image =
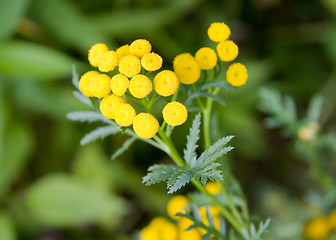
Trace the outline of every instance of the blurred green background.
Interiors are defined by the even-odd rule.
[[[216,105],[215,122],[219,123],[220,131],[213,129],[217,137],[229,134],[237,136],[232,143],[235,149],[229,156],[233,170],[248,198],[251,212],[262,219],[271,217],[273,228],[270,239],[300,239],[301,225],[312,216],[311,212],[323,212],[324,195],[308,176],[306,163],[294,153],[292,141],[281,134],[281,130],[267,130],[263,124],[264,115],[258,110],[258,92],[261,87],[268,86],[293,96],[303,113],[313,94],[320,93],[324,98],[322,131],[335,132],[336,74],[336,0],[309,1],[305,0],[230,0],[224,1],[182,0],[0,0],[0,236],[1,240],[27,239],[50,240],[73,239],[133,239],[137,232],[154,216],[160,215],[165,216],[165,208],[168,198],[164,184],[146,188],[141,182],[148,166],[157,161],[170,161],[164,154],[148,145],[138,142],[126,153],[113,163],[109,158],[127,137],[121,134],[83,147],[78,145],[81,137],[97,125],[72,123],[65,118],[66,112],[85,109],[72,95],[71,73],[73,64],[81,75],[90,68],[86,58],[89,47],[98,42],[103,42],[113,49],[139,38],[146,38],[152,43],[154,51],[163,56],[165,68],[171,68],[174,55],[185,52],[195,53],[202,46],[215,46],[208,39],[206,31],[211,22],[223,21],[231,27],[232,38],[241,48],[238,60],[246,64],[249,74],[248,84],[234,91],[226,91],[221,93],[228,103],[225,108]],[[190,121],[174,133],[173,138],[183,145]],[[329,161],[335,170],[336,164],[335,154],[330,154]],[[336,204],[334,197],[329,202]]]

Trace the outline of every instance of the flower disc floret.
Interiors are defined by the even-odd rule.
[[[152,115],[149,113],[140,113],[134,118],[133,123],[133,129],[136,134],[141,138],[149,139],[150,138],[154,137],[157,132],[158,132],[159,128],[159,123],[157,119]]]
[[[108,51],[108,47],[105,44],[101,43],[97,43],[90,48],[88,56],[89,63],[94,67],[97,67],[99,62],[99,60],[103,53],[107,52]]]
[[[168,70],[164,70],[160,72],[154,77],[153,83],[155,91],[160,95],[165,97],[173,95],[177,90],[178,88],[179,83],[177,75],[172,71]]]
[[[100,74],[91,80],[91,92],[93,96],[98,98],[102,98],[106,96],[110,93],[111,89],[110,88],[110,82],[111,78],[108,75],[104,74]]]
[[[168,215],[173,219],[180,219],[180,217],[176,216],[174,216],[178,213],[185,213],[189,202],[188,198],[182,195],[177,195],[173,197],[169,200],[169,201],[166,208]]]
[[[233,41],[229,40],[225,41],[223,41],[218,44],[217,47],[217,52],[220,59],[225,62],[229,62],[235,60],[238,55],[239,51],[238,47]]]
[[[148,41],[144,39],[138,39],[134,41],[133,41],[130,46],[130,50],[129,48],[130,53],[136,56],[141,58],[142,57],[146,54],[151,52],[152,47],[149,41]]]
[[[127,44],[125,45],[124,45],[116,49],[116,52],[118,56],[118,66],[120,61],[124,56],[129,55],[130,55],[130,51],[129,50],[130,46]]]
[[[162,114],[163,112],[163,117],[167,124],[171,126],[177,126],[181,125],[186,122],[188,115],[187,109],[182,103],[175,101],[168,103],[163,109]]]
[[[163,61],[161,56],[157,54],[152,52],[153,53],[148,53],[144,55],[141,59],[141,64],[144,69],[148,71],[154,71],[159,70],[162,66]]]
[[[243,64],[239,63],[235,63],[230,65],[226,73],[226,76],[227,80],[231,85],[236,87],[244,85],[246,83],[248,76],[246,67]]]
[[[329,235],[330,235],[330,231],[329,227],[328,222],[324,217],[319,217],[312,220],[305,225],[303,232],[304,237],[309,240],[317,240],[328,239]]]
[[[113,93],[118,96],[123,96],[128,88],[130,83],[129,79],[125,76],[121,74],[117,74],[113,76],[110,82],[110,86]]]
[[[108,51],[104,53],[103,53],[99,59],[98,62],[98,69],[102,72],[107,72],[111,71],[117,66],[118,62],[118,56],[116,52],[114,51]]]
[[[114,119],[115,117],[115,113],[120,104],[124,104],[125,102],[125,100],[121,97],[118,96],[114,94],[107,95],[109,96],[104,97],[100,103],[100,110],[103,115],[107,118],[110,119]]]
[[[147,96],[151,93],[153,87],[151,81],[147,76],[139,74],[133,77],[130,82],[129,89],[129,90],[132,95],[133,96],[139,99],[143,98]]]
[[[141,63],[139,58],[135,56],[131,55],[127,55],[122,58],[119,63],[119,72],[123,74],[128,77],[132,77],[140,73],[141,69]]]
[[[93,95],[91,91],[91,83],[93,79],[97,77],[100,73],[96,71],[89,71],[81,76],[79,83],[79,88],[81,92],[85,95],[89,97],[93,97]]]
[[[219,22],[214,22],[216,23],[212,23],[208,29],[207,33],[211,41],[218,42],[224,41],[228,39],[231,33],[230,29],[225,23]]]
[[[208,70],[212,69],[216,66],[217,62],[217,56],[214,50],[208,47],[203,47],[197,51],[195,55],[195,59],[201,69]]]
[[[183,53],[175,57],[174,61],[173,62],[174,71],[178,77],[181,82],[185,84],[192,84],[196,82],[200,77],[201,70],[197,63],[195,59],[191,54],[187,53]]]
[[[134,108],[129,104],[123,103],[125,104],[120,104],[117,108],[115,112],[115,122],[120,126],[126,127],[132,125],[133,123],[133,121],[136,115],[136,112]]]

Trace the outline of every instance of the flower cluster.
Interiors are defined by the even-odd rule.
[[[151,113],[145,112],[137,113],[133,106],[128,102],[128,97],[138,100],[145,99],[149,105],[148,96],[156,94],[163,97],[170,97],[178,90],[179,84],[179,80],[177,76],[173,71],[167,70],[158,71],[152,82],[146,73],[157,71],[162,67],[163,60],[161,56],[151,51],[152,47],[149,41],[142,39],[137,39],[129,45],[125,45],[115,50],[109,50],[105,44],[101,43],[93,45],[89,51],[88,60],[93,67],[97,67],[100,72],[96,71],[90,71],[81,76],[79,87],[83,94],[89,97],[101,98],[99,109],[106,118],[114,120],[120,127],[128,127],[133,125],[133,130],[140,138],[151,138],[159,131],[159,122]],[[172,126],[177,126],[183,124],[187,119],[188,113],[186,107],[180,102],[174,101],[168,103],[163,110],[163,117],[166,123]],[[154,88],[154,93],[152,94]]]
[[[190,219],[183,217],[176,216],[177,213],[183,213],[187,210],[190,203],[187,197],[181,195],[177,195],[172,197],[168,203],[166,208],[168,216],[170,217],[170,220],[166,218],[162,217],[157,217],[151,220],[151,222],[141,230],[140,235],[140,240],[159,240],[163,239],[168,240],[187,240],[191,239],[196,240],[201,240],[203,235],[206,233],[204,229],[199,228],[195,228],[185,231],[189,227],[194,224]],[[209,182],[205,186],[209,193],[216,195],[220,193],[220,185],[216,182]],[[209,209],[214,218],[214,224],[216,229],[218,230],[220,225],[219,219],[220,211],[217,207],[210,206]],[[203,225],[209,226],[208,220],[206,216],[206,206],[202,206],[198,209]]]
[[[336,209],[330,213],[328,217],[326,217],[320,216],[306,223],[303,232],[305,239],[312,240],[325,240],[329,239],[329,237],[335,230],[336,232]]]

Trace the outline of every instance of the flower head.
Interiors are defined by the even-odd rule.
[[[113,76],[110,82],[110,86],[113,93],[118,96],[123,96],[128,88],[130,83],[129,79],[125,76],[121,74],[117,74]]]
[[[217,42],[224,41],[229,37],[231,33],[230,29],[226,24],[218,22],[214,22],[216,23],[212,23],[208,29],[208,35],[211,41]]]
[[[328,221],[330,229],[332,230],[336,230],[336,209],[332,211],[328,217]]]
[[[329,235],[330,235],[330,231],[329,227],[328,222],[324,217],[319,217],[312,220],[305,225],[303,232],[304,237],[309,240],[321,240],[328,239]]]
[[[81,92],[85,95],[89,97],[93,97],[93,95],[91,91],[91,83],[93,79],[97,77],[100,73],[96,71],[89,71],[81,76],[79,83],[79,88]]]
[[[145,138],[146,139],[154,137],[154,135],[158,132],[159,128],[159,123],[155,117],[149,113],[140,113],[134,118],[133,123],[133,129],[136,134],[141,138]]]
[[[142,57],[146,54],[151,52],[152,47],[149,41],[148,41],[144,39],[138,39],[134,41],[133,41],[130,46],[130,50],[129,48],[130,53],[136,56],[141,58]]]
[[[246,83],[248,76],[246,67],[243,64],[239,63],[235,63],[230,65],[226,73],[226,76],[227,80],[231,85],[236,87],[244,85]]]
[[[161,68],[163,61],[161,56],[157,54],[152,52],[153,53],[148,53],[144,55],[141,59],[141,64],[144,69],[148,71],[155,71]]]
[[[166,97],[172,95],[177,91],[179,83],[177,75],[173,72],[169,70],[164,70],[160,72],[154,77],[153,83],[155,91],[160,95]]]
[[[177,195],[173,197],[169,200],[169,201],[166,208],[167,208],[167,212],[170,217],[174,219],[178,219],[181,217],[175,216],[175,215],[180,212],[181,213],[185,213],[185,209],[186,209],[189,202],[188,198],[182,195]]]
[[[122,58],[119,63],[119,72],[123,74],[128,77],[132,77],[140,73],[141,69],[141,65],[140,60],[138,57],[131,55],[127,55],[123,57]]]
[[[188,228],[195,223],[191,220],[187,218],[183,217],[183,218],[178,219],[177,223],[179,232],[178,234],[179,236],[178,240],[201,240],[202,238],[202,237],[199,231],[195,228],[191,229],[187,231],[185,230]]]
[[[219,183],[217,182],[209,182],[207,183],[206,183],[205,187],[207,191],[211,194],[212,194],[216,195],[221,193],[221,187]]]
[[[181,125],[186,122],[188,115],[187,109],[183,104],[176,101],[175,101],[168,103],[163,109],[162,114],[163,112],[163,117],[167,124],[171,126],[177,126]]]
[[[103,115],[107,118],[110,119],[114,119],[116,110],[120,104],[126,103],[125,102],[125,100],[121,97],[118,96],[114,94],[107,95],[109,96],[104,97],[100,103],[100,110]]]
[[[111,71],[117,66],[118,62],[118,56],[116,52],[114,51],[108,51],[104,53],[103,53],[100,58],[98,62],[98,69],[102,72],[107,72]]]
[[[201,69],[208,70],[212,69],[216,66],[217,62],[217,56],[214,50],[208,47],[203,47],[197,51],[195,55],[195,59]]]
[[[218,44],[217,47],[217,52],[220,59],[225,62],[229,62],[235,60],[238,55],[239,51],[238,47],[233,41],[229,40],[225,41],[223,41]]]
[[[119,104],[115,112],[115,122],[120,126],[126,127],[131,125],[136,115],[136,112],[134,108],[129,104],[123,103],[124,104]]]
[[[130,82],[129,89],[130,93],[135,97],[139,99],[143,98],[150,94],[152,90],[152,83],[150,79],[146,76],[140,74],[133,77]]]
[[[111,90],[110,87],[110,82],[111,78],[108,75],[104,74],[100,74],[93,78],[90,84],[91,86],[91,92],[93,96],[98,98],[102,98],[109,94]]]
[[[175,57],[173,64],[174,71],[178,77],[181,82],[185,84],[191,84],[196,82],[200,77],[201,70],[197,63],[195,59],[191,54],[187,53],[183,53]]]
[[[99,62],[99,60],[102,54],[108,51],[108,47],[105,44],[101,43],[97,43],[90,48],[88,56],[88,59],[90,63],[93,67],[97,67]]]
[[[131,47],[127,44],[125,45],[124,45],[116,49],[116,52],[118,56],[119,61],[118,62],[118,66],[120,61],[124,56],[129,55],[130,55],[129,48]]]
[[[177,238],[177,227],[172,223],[166,219],[162,217],[156,217],[151,221],[149,225],[142,229],[140,233],[140,240],[176,240]]]

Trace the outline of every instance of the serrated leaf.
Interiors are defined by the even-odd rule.
[[[99,139],[103,139],[107,137],[108,136],[113,135],[119,132],[120,132],[120,127],[116,126],[103,126],[105,127],[101,127],[97,128],[84,136],[81,140],[79,144],[84,145]]]
[[[79,77],[77,72],[76,69],[75,65],[73,65],[72,72],[72,83],[75,88],[79,90]]]
[[[66,116],[69,120],[82,122],[86,122],[90,123],[100,121],[105,122],[110,124],[114,124],[116,127],[117,125],[113,123],[113,122],[102,115],[101,113],[93,111],[74,111],[76,112],[71,112],[66,115]]]
[[[132,138],[127,139],[120,148],[116,151],[115,152],[111,157],[111,160],[114,160],[121,155],[126,151],[127,151],[130,146],[135,142],[136,138],[130,137]]]
[[[73,96],[81,102],[86,105],[90,107],[93,107],[92,102],[89,97],[85,96],[84,94],[79,91],[73,91]]]
[[[169,179],[168,183],[169,189],[168,194],[174,193],[175,192],[185,185],[190,182],[193,177],[193,172],[189,170],[184,170],[181,175],[181,172],[178,176],[174,175],[170,178]]]
[[[312,100],[310,102],[307,113],[307,119],[310,121],[314,122],[318,122],[320,115],[322,107],[323,101],[323,100],[322,96],[318,95],[316,96],[314,96]]]
[[[192,162],[193,160],[196,156],[196,150],[198,146],[197,143],[199,139],[200,128],[201,122],[201,115],[200,113],[196,115],[189,132],[189,134],[187,137],[187,141],[186,148],[184,151],[184,160],[186,161],[187,165],[192,165]]]
[[[174,174],[180,167],[174,165],[156,164],[148,168],[148,172],[146,176],[143,177],[143,181],[141,182],[145,183],[146,186],[149,186],[153,184],[161,182],[166,180]]]
[[[209,223],[209,226],[214,228],[214,221],[213,216],[210,211],[208,207],[206,207],[206,216]]]
[[[223,106],[227,105],[226,104],[224,100],[220,97],[211,93],[207,92],[202,92],[199,91],[195,92],[189,96],[185,103],[185,105],[187,105],[189,106],[195,98],[200,97],[212,98],[215,101],[219,103]]]
[[[227,82],[221,81],[212,81],[214,82],[209,82],[204,84],[200,89],[201,91],[208,90],[208,89],[213,87],[226,89],[230,88],[234,88]]]

